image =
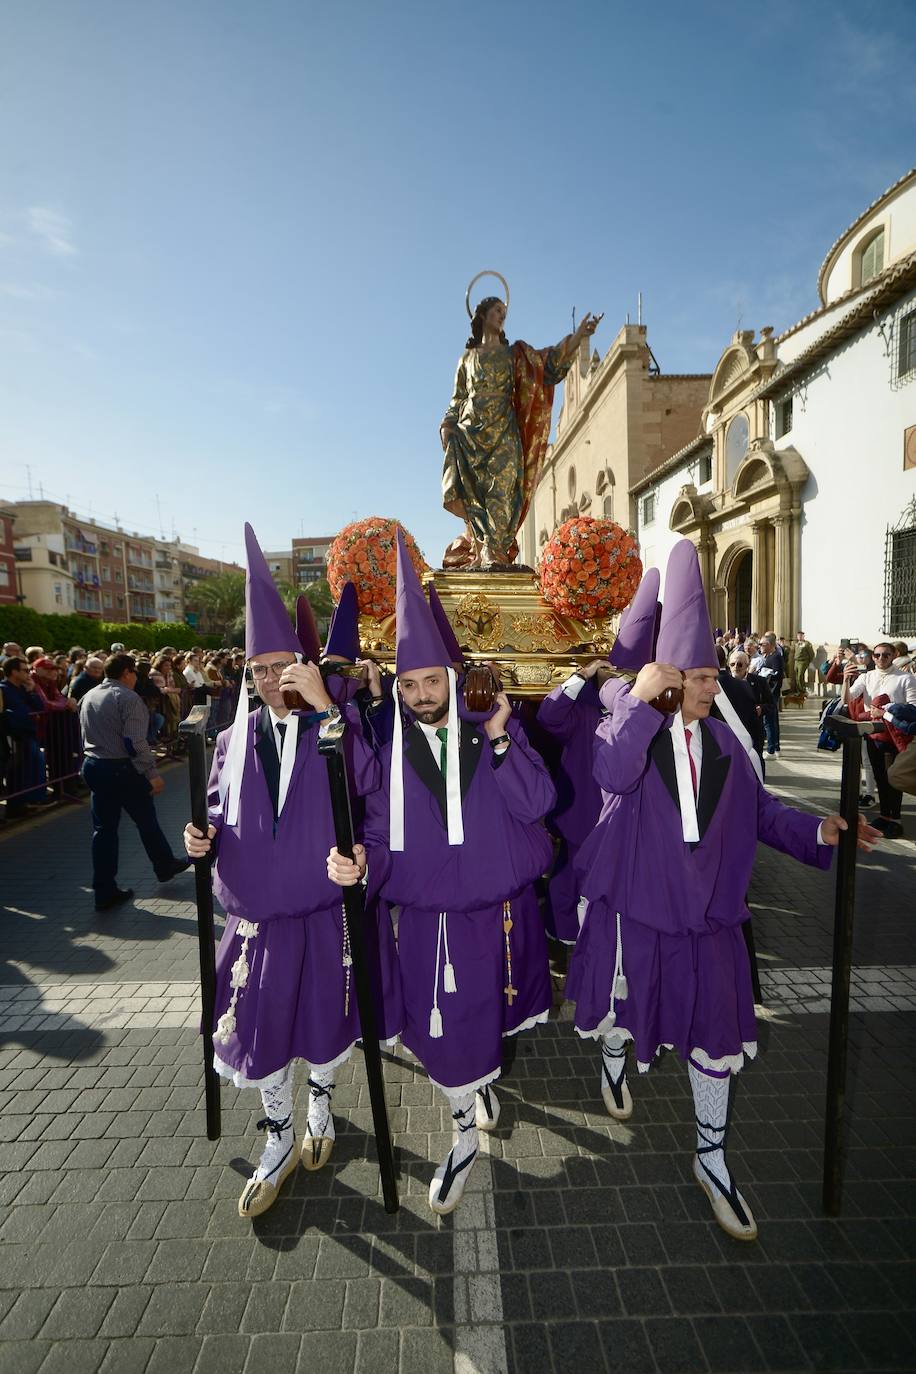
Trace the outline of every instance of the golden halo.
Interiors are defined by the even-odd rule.
[[[485,269],[477,274],[468,285],[466,293],[466,308],[469,318],[473,320],[473,313],[471,309],[470,298],[472,288],[480,278],[488,275],[496,277],[501,283],[504,289],[505,295],[504,303],[508,312],[510,296],[508,284],[505,278],[498,272],[489,269]]]

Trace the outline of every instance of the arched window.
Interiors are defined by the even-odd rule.
[[[575,466],[571,464],[568,474],[568,489],[570,500],[574,500],[576,495],[577,477]]]
[[[742,413],[733,417],[729,424],[726,432],[725,447],[726,486],[731,486],[736,472],[747,452],[749,431],[747,417]]]
[[[603,505],[603,514],[606,519],[614,519],[614,491],[612,486],[604,498]]]
[[[876,230],[857,247],[855,254],[858,271],[854,273],[854,285],[863,286],[883,271],[885,256],[885,234],[883,227]]]

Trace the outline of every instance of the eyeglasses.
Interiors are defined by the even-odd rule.
[[[876,651],[873,656],[877,660],[887,658],[893,659],[893,651]]]
[[[267,677],[269,671],[278,679],[287,668],[294,665],[296,660],[289,661],[274,663],[269,665],[263,664],[251,664],[251,671],[252,675],[255,680],[261,680]]]

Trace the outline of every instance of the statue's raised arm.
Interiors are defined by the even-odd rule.
[[[471,313],[470,294],[477,277],[468,289],[466,302],[472,330],[457,368],[452,398],[439,430],[444,453],[443,506],[465,522],[465,534],[450,546],[443,563],[448,568],[493,569],[511,567],[518,553],[517,533],[527,513],[548,441],[554,388],[566,375],[583,338],[592,336],[603,317],[587,313],[575,332],[568,334],[554,347],[538,350],[520,340],[510,345],[504,331],[510,293],[504,279],[500,277],[506,297],[485,296]]]

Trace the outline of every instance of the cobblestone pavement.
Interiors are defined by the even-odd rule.
[[[388,1217],[381,1205],[361,1056],[339,1070],[335,1106],[339,1135],[332,1163],[316,1175],[298,1171],[273,1209],[252,1225],[237,1218],[236,1197],[259,1148],[253,1095],[223,1088],[223,1139],[211,1144],[203,1134],[200,1050],[196,1029],[196,935],[190,874],[158,888],[128,822],[122,826],[122,878],[139,893],[133,906],[98,917],[88,887],[88,815],[75,808],[0,837],[4,897],[0,1014],[0,1372],[121,1372],[346,1371],[507,1374],[575,1367],[588,1371],[913,1370],[916,1366],[916,1126],[916,975],[912,929],[916,844],[896,840],[862,861],[859,873],[844,1216],[830,1221],[820,1211],[820,1184],[833,879],[762,850],[751,895],[764,996],[759,1058],[738,1080],[730,1147],[732,1164],[761,1226],[756,1245],[733,1244],[710,1220],[708,1205],[691,1178],[692,1117],[685,1071],[671,1055],[635,1084],[633,1120],[618,1125],[602,1111],[596,1051],[575,1038],[566,1013],[507,1048],[500,1121],[456,1214],[437,1221],[425,1204],[429,1178],[451,1141],[444,1106],[408,1055],[386,1057],[387,1092],[401,1172],[402,1210]],[[770,786],[798,804],[827,809],[838,794],[839,760],[814,753],[814,711],[784,717],[784,749],[771,768]],[[159,812],[176,845],[185,813],[184,777],[171,769]],[[305,1121],[304,1076],[300,1073],[297,1119]],[[912,805],[904,820],[916,836]]]

